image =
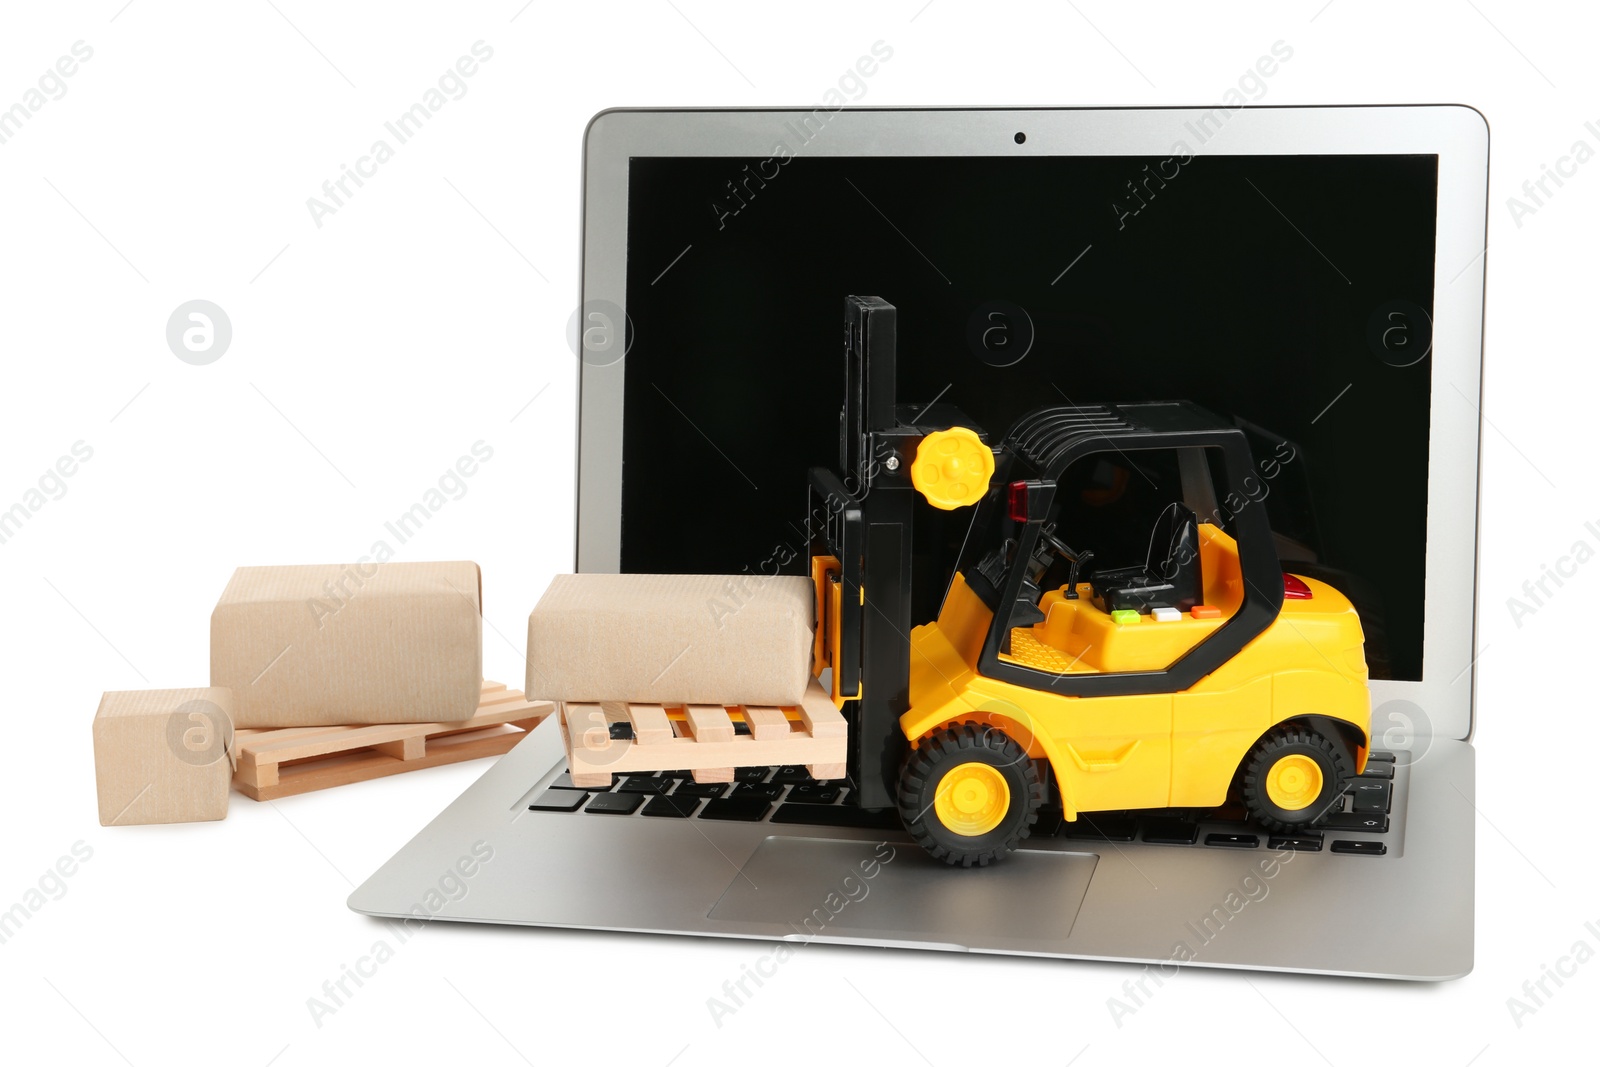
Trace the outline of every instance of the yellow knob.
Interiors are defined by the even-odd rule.
[[[912,485],[935,507],[949,511],[976,503],[986,492],[995,468],[993,452],[972,430],[965,427],[954,427],[929,434],[919,444],[911,472]]]

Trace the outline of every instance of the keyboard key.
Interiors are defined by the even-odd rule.
[[[769,802],[778,800],[783,792],[783,785],[775,783],[740,783],[736,785],[732,797],[735,798],[758,798]]]
[[[804,766],[792,765],[786,765],[778,768],[771,781],[776,783],[787,784],[802,782],[808,782],[814,780]]]
[[[1362,814],[1387,814],[1390,809],[1392,783],[1385,781],[1370,781],[1358,778],[1349,791],[1352,797],[1352,812]]]
[[[838,799],[842,791],[842,787],[838,785],[813,782],[796,783],[790,790],[786,800],[790,803],[832,804]]]
[[[641,811],[641,816],[681,818],[686,818],[692,815],[701,802],[699,798],[676,794],[668,796],[664,795],[651,796]]]
[[[1205,821],[1225,823],[1246,823],[1250,820],[1248,813],[1242,802],[1236,801],[1230,801],[1202,816]]]
[[[1396,762],[1396,756],[1394,752],[1378,751],[1371,751],[1368,756],[1369,763],[1375,762],[1392,764]]]
[[[1328,816],[1323,825],[1325,829],[1344,832],[1355,831],[1362,832],[1385,833],[1389,831],[1389,820],[1386,815],[1376,814],[1352,813],[1334,813]]]
[[[1198,829],[1195,823],[1177,818],[1150,818],[1143,820],[1143,840],[1147,843],[1182,845],[1193,845],[1197,838]]]
[[[726,821],[740,821],[753,822],[760,821],[771,807],[771,801],[760,797],[735,797],[707,800],[699,818]]]
[[[655,795],[666,793],[673,783],[673,779],[669,778],[641,776],[628,776],[617,789],[617,793],[631,793]]]
[[[641,794],[602,793],[594,795],[585,809],[588,813],[620,814],[624,815],[631,814],[638,809],[645,797]]]
[[[1253,849],[1259,847],[1259,839],[1257,835],[1238,833],[1211,833],[1206,836],[1205,842],[1206,846]]]
[[[1123,813],[1091,813],[1080,815],[1077,820],[1065,823],[1061,833],[1066,837],[1093,839],[1108,841],[1134,841],[1137,823],[1134,817]]]
[[[557,789],[552,787],[544,792],[529,805],[529,810],[571,812],[577,810],[589,796],[588,792],[571,789]]]
[[[1370,761],[1360,776],[1361,779],[1393,779],[1395,772],[1395,765],[1390,763]]]
[[[853,804],[829,805],[803,803],[797,804],[784,803],[777,808],[770,821],[776,824],[797,824],[823,826],[834,828],[856,828],[876,830],[897,830],[902,828],[898,814],[893,808],[873,811],[857,808]]]
[[[772,769],[768,767],[741,767],[735,769],[735,781],[740,782],[764,782]]]
[[[1330,847],[1330,852],[1338,854],[1369,855],[1386,855],[1386,843],[1379,841],[1359,841],[1335,840]]]
[[[1321,852],[1323,845],[1323,837],[1319,834],[1295,834],[1297,835],[1274,836],[1269,839],[1269,848],[1276,850],[1288,850],[1308,852]]]
[[[563,772],[551,783],[550,788],[555,789],[584,789],[601,792],[610,790],[614,782],[601,786],[593,786],[583,787],[574,785],[569,772]]]
[[[727,783],[698,783],[690,781],[684,781],[679,784],[673,795],[677,796],[714,799],[723,797],[729,788]]]

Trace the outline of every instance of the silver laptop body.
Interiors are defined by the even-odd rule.
[[[348,904],[358,912],[410,921],[438,919],[520,925],[1134,961],[1162,969],[1194,965],[1433,980],[1464,976],[1473,965],[1474,787],[1474,629],[1482,316],[1488,129],[1479,113],[1461,106],[1386,107],[1102,110],[845,110],[832,113],[805,152],[829,157],[1165,156],[1196,130],[1217,130],[1214,150],[1237,156],[1392,154],[1437,156],[1438,190],[1433,292],[1423,680],[1373,682],[1373,751],[1390,754],[1367,784],[1382,803],[1351,801],[1338,829],[1323,830],[1317,852],[1285,848],[1219,813],[1173,829],[1163,817],[1032,838],[1005,860],[983,869],[953,870],[930,860],[898,829],[772,821],[782,802],[757,822],[531,810],[565,769],[555,720],[540,725],[353,893]],[[817,113],[799,110],[617,111],[597,115],[585,138],[582,306],[627,307],[629,160],[654,157],[758,158]],[[578,570],[621,569],[623,360],[584,362],[580,396]],[[780,801],[795,786],[779,781]]]

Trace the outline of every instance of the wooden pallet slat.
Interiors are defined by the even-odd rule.
[[[386,742],[371,746],[373,750],[394,759],[405,761],[420,759],[425,756],[426,744],[424,737],[414,736],[391,742]]]
[[[632,727],[635,741],[640,744],[649,745],[669,741],[675,736],[671,722],[664,707],[658,704],[628,704],[629,721]]]
[[[817,779],[844,777],[847,754],[847,724],[814,680],[803,704],[795,707],[691,705],[681,708],[639,704],[625,705],[623,719],[633,727],[633,741],[612,739],[607,717],[599,714],[599,704],[566,703],[563,712],[563,735],[573,784],[583,786],[609,786],[614,774],[687,769],[697,782],[730,782],[737,767],[803,764]],[[750,732],[741,734],[735,727],[735,718],[747,723]]]
[[[718,705],[687,705],[684,710],[685,720],[690,738],[697,744],[719,744],[733,741],[738,735],[732,718],[725,707]],[[691,770],[692,779],[698,783],[725,783],[734,781],[734,765],[695,768]]]
[[[719,705],[687,705],[685,709],[685,719],[688,724],[690,735],[697,741],[704,743],[724,742],[733,740],[736,735],[735,725],[726,708]]]
[[[503,683],[484,682],[478,713],[466,721],[246,730],[235,733],[238,758],[233,785],[255,800],[270,800],[339,785],[507,752],[555,709],[550,701],[528,701],[520,690],[509,690]]]
[[[807,697],[796,710],[807,731],[814,737],[843,738],[848,735],[848,726],[842,715],[834,705],[831,698],[821,691],[820,686],[813,686]]]
[[[748,706],[744,706],[745,720],[750,728],[752,734],[757,740],[780,739],[787,737],[792,731],[790,721],[779,707]]]
[[[601,704],[570,702],[564,704],[561,722],[563,739],[569,752],[599,753],[610,749],[611,743],[608,716]],[[610,771],[584,770],[575,761],[570,772],[573,784],[585,788],[611,785]],[[585,763],[598,763],[604,757],[592,756]]]
[[[608,721],[600,705],[588,703],[568,703],[564,705],[565,723],[573,743],[591,749],[605,748],[610,738]]]

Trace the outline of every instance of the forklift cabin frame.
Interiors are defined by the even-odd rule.
[[[1153,402],[1132,404],[1042,408],[1022,418],[1006,437],[1001,456],[1010,463],[1005,479],[1026,483],[1027,520],[1015,534],[1018,543],[1001,587],[984,603],[995,613],[977,665],[980,675],[1068,696],[1102,696],[1165,693],[1186,690],[1229,660],[1274,622],[1284,600],[1282,573],[1265,508],[1242,491],[1256,472],[1244,432],[1190,402]],[[1222,500],[1245,500],[1232,516],[1244,589],[1240,607],[1218,629],[1166,667],[1154,670],[1059,674],[999,658],[1023,600],[1037,601],[1024,591],[1028,562],[1036,551],[1062,475],[1078,460],[1101,452],[1131,452],[1204,448],[1221,458]],[[980,501],[958,569],[964,575],[977,564],[977,553],[993,550],[993,534],[1002,522],[1004,480]],[[1202,522],[1221,518],[1215,513],[1199,516]],[[1195,488],[1185,485],[1185,496],[1194,500]]]

